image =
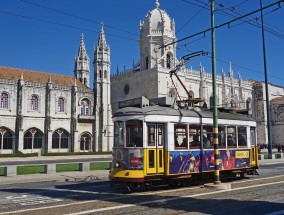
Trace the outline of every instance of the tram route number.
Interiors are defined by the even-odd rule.
[[[34,205],[50,203],[58,202],[63,201],[62,199],[58,199],[50,197],[40,196],[39,196],[22,195],[18,196],[7,196],[6,199],[11,201],[16,204],[20,204],[22,206]]]

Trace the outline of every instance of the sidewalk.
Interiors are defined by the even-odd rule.
[[[96,171],[81,172],[77,171],[48,174],[41,174],[19,175],[4,177],[6,176],[0,176],[0,185],[7,185],[20,184],[36,182],[62,182],[66,181],[75,182],[80,182],[84,181],[89,182],[94,182],[102,180],[108,180],[108,176],[109,170],[94,170]],[[269,159],[259,160],[260,168],[264,165],[280,164],[284,164],[284,158],[280,158],[282,159]],[[26,159],[40,159],[38,158],[23,158]],[[44,158],[47,159],[53,159],[51,158]],[[84,158],[86,157],[85,155]],[[43,158],[42,156],[41,159]]]
[[[4,177],[6,176],[0,176],[0,187],[4,185],[9,185],[20,184],[36,182],[63,182],[67,181],[74,182],[83,182],[81,181],[90,182],[94,182],[104,180],[108,180],[108,176],[109,170],[94,170],[96,171],[81,172],[77,171],[48,174],[39,174],[19,175]]]
[[[267,159],[259,160],[259,162],[260,166],[265,165],[279,164],[283,163],[284,165],[284,158],[279,158],[275,159]]]
[[[105,155],[82,155],[64,156],[46,156],[28,157],[14,157],[0,158],[0,162],[4,162],[21,161],[38,161],[40,160],[53,161],[65,159],[66,160],[70,160],[74,159],[77,160],[89,158],[110,158],[110,160],[112,156],[111,154],[107,154]]]

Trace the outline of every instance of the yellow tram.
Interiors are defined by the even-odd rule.
[[[148,105],[152,102],[145,99],[138,99],[126,103],[134,105],[121,108],[113,115],[114,125],[114,141],[112,167],[109,176],[110,181],[112,185],[124,185],[129,188],[150,185],[154,183],[188,183],[206,177],[213,180],[214,166],[214,147],[212,142],[213,132],[213,115],[211,110],[194,107],[186,107],[182,109],[176,106],[170,106],[165,102],[155,103],[155,105]],[[221,179],[237,174],[243,176],[248,173],[253,174],[258,167],[258,153],[256,141],[256,123],[250,116],[243,114],[239,114],[229,109],[224,109],[219,111],[218,116],[218,134],[220,157],[220,167],[219,165]]]

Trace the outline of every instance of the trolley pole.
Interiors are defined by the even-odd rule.
[[[214,184],[219,184],[221,183],[220,179],[219,170],[219,157],[218,136],[218,116],[217,107],[216,88],[216,67],[215,38],[214,9],[214,0],[210,0],[211,2],[211,32],[212,52],[212,80],[213,100],[213,134],[214,154],[214,163],[215,167],[214,176]]]
[[[262,35],[263,53],[264,67],[265,81],[266,99],[266,106],[267,122],[267,126],[268,144],[268,158],[271,159],[272,157],[272,145],[271,132],[270,113],[270,105],[269,94],[267,72],[266,53],[265,43],[264,26],[263,15],[262,4],[262,0],[260,0],[261,14],[261,23]]]

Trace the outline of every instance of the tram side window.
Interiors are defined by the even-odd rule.
[[[122,121],[118,121],[114,123],[114,146],[117,147],[123,147],[124,145],[124,123]]]
[[[219,128],[218,126],[218,143],[220,147],[221,148],[225,148],[225,141],[226,143],[225,138],[225,128],[224,126],[220,126]]]
[[[213,147],[213,127],[211,126],[204,125],[203,128],[203,146],[206,147]]]
[[[143,132],[142,121],[138,120],[131,120],[126,122],[126,146],[129,147],[143,147]]]
[[[250,137],[251,145],[256,145],[255,129],[256,128],[250,128]]]
[[[157,136],[158,140],[158,144],[159,146],[163,146],[164,144],[164,129],[163,125],[158,125],[158,138]]]
[[[200,148],[200,126],[198,125],[189,125],[189,140],[190,148]]]
[[[154,146],[155,144],[155,125],[148,125],[148,146]]]
[[[228,127],[227,128],[227,143],[228,147],[236,147],[236,127],[230,127],[232,126]]]
[[[247,146],[247,131],[246,127],[238,127],[238,146]]]
[[[175,148],[178,149],[187,149],[188,147],[187,129],[187,125],[185,124],[175,124],[174,127],[175,144]]]

